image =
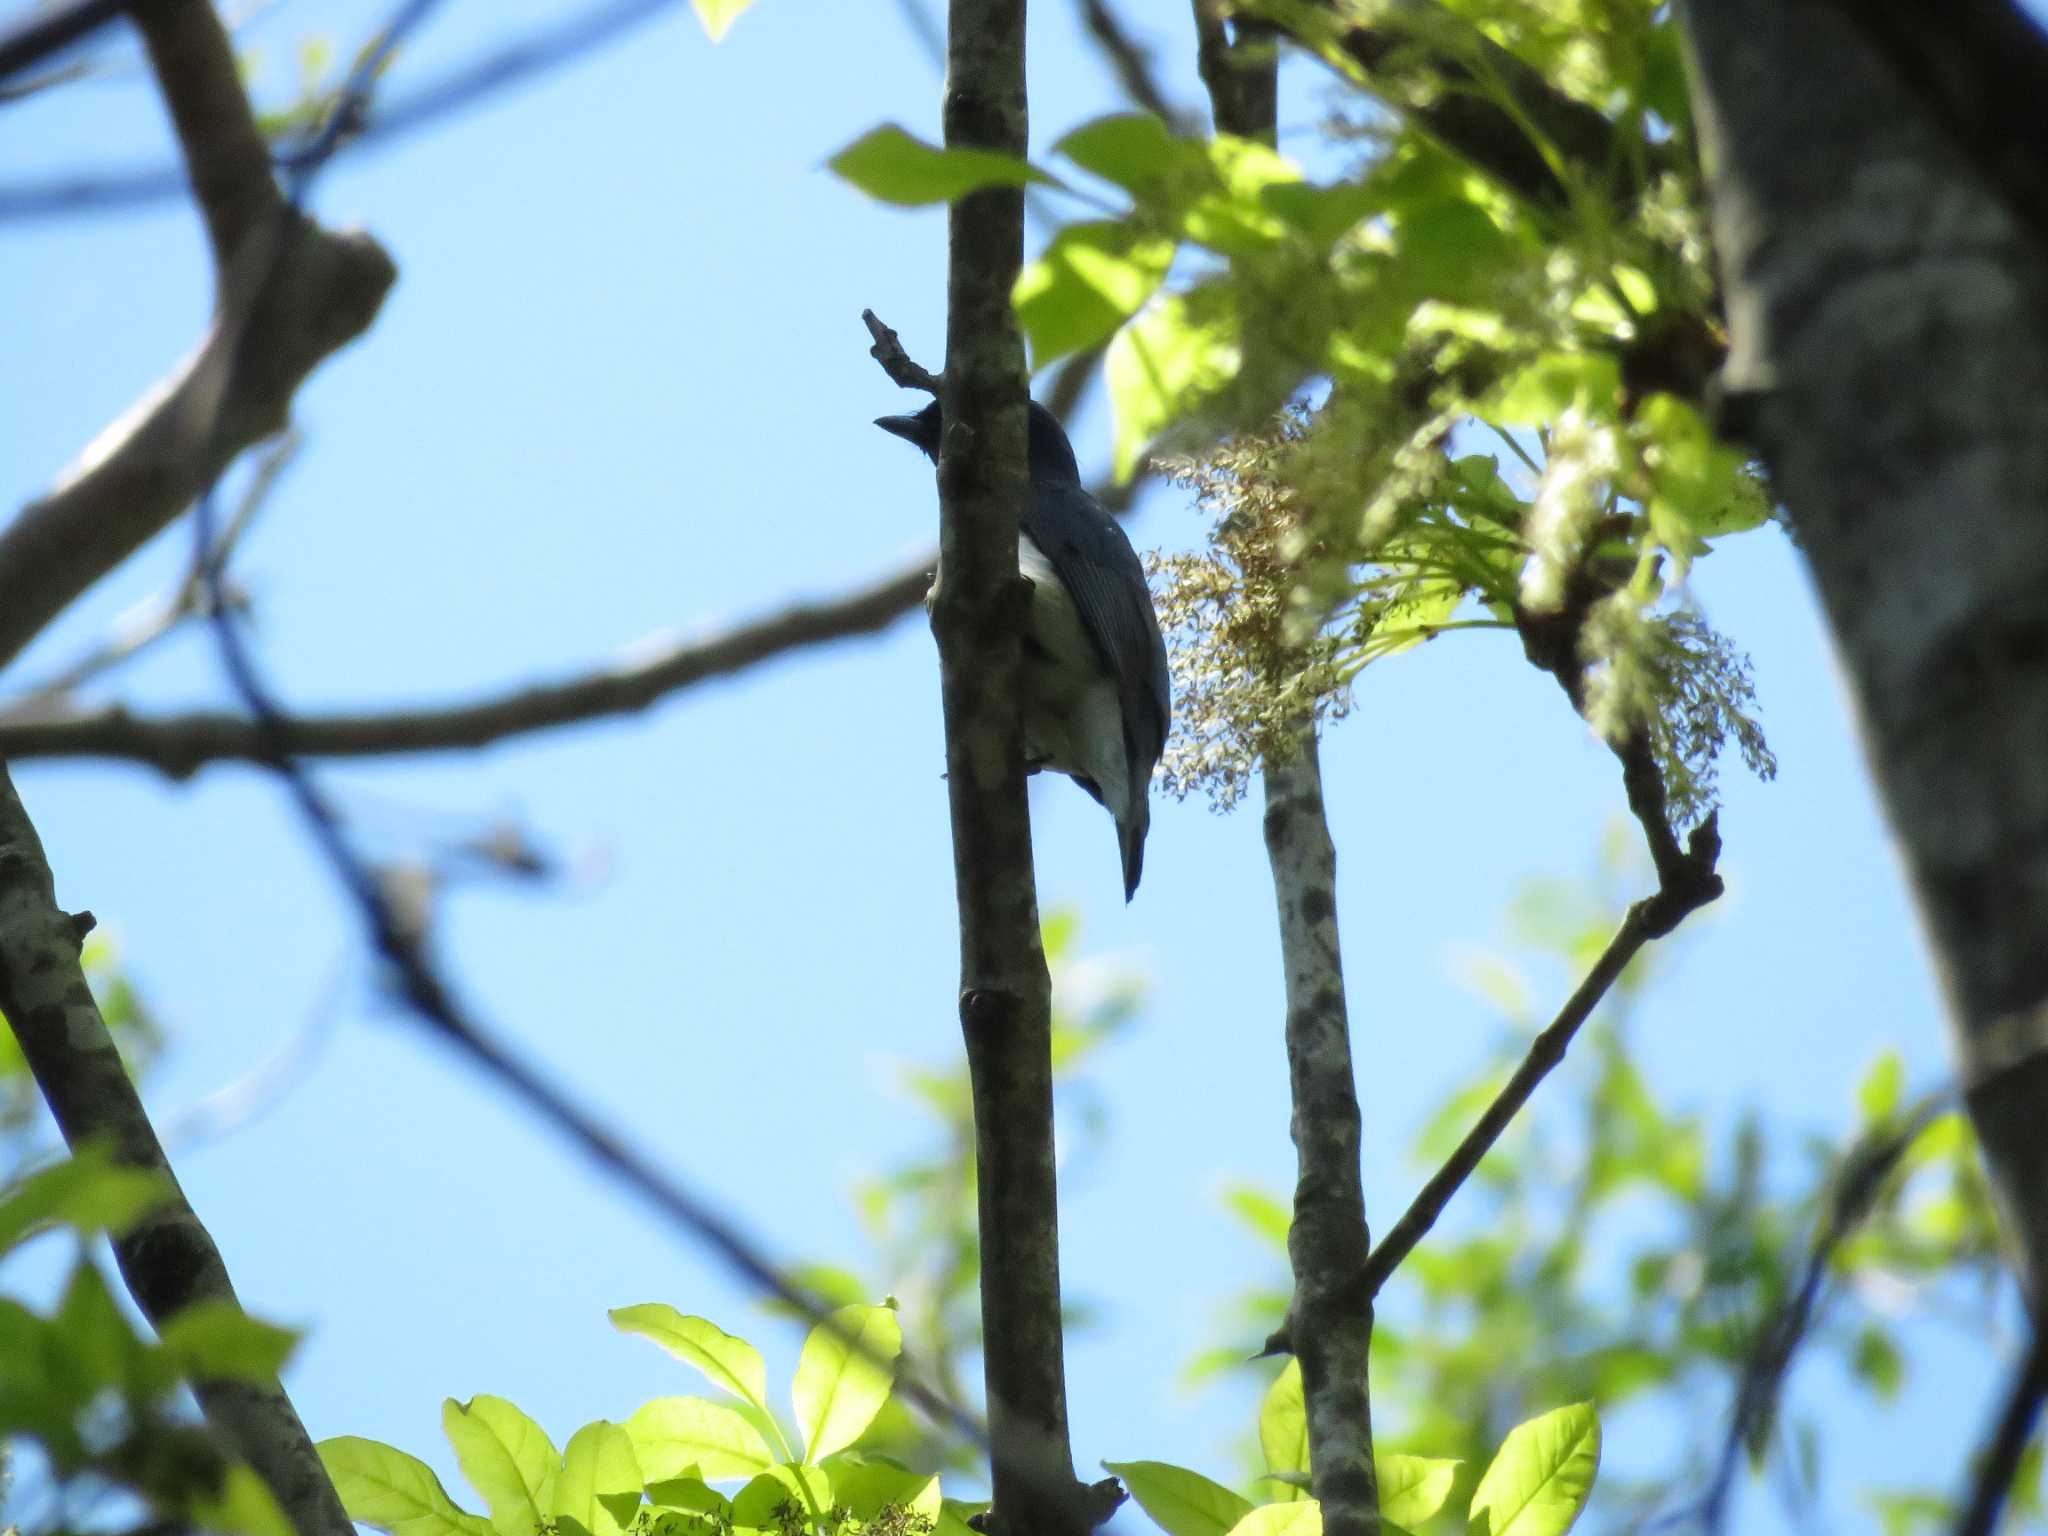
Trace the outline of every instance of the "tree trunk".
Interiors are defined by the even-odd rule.
[[[1853,687],[1866,747],[1938,958],[1970,1109],[2027,1293],[2038,1310],[2048,1266],[2048,966],[2048,263],[1961,141],[1872,46],[1854,8],[1806,0],[1692,0],[1684,12],[1733,346],[1725,374],[1728,426],[1758,447],[1791,516]]]

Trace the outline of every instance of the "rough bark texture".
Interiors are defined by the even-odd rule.
[[[1361,1117],[1354,1078],[1335,904],[1335,855],[1325,816],[1317,744],[1305,731],[1293,759],[1263,764],[1266,804],[1264,830],[1277,901],[1286,993],[1286,1037],[1298,1174],[1288,1246],[1295,1284],[1286,1333],[1300,1365],[1307,1416],[1312,1492],[1321,1505],[1323,1529],[1338,1536],[1368,1536],[1379,1529],[1369,1406],[1368,1373],[1372,1323],[1371,1296],[1359,1282],[1366,1264],[1368,1243],[1360,1167]]]
[[[1050,983],[1040,937],[1017,691],[1026,590],[1016,563],[1018,517],[1026,491],[1024,358],[1009,299],[1022,256],[1023,202],[1017,189],[994,189],[960,200],[950,214],[947,354],[942,393],[946,426],[939,459],[940,563],[931,616],[940,654],[961,945],[960,1012],[972,1084],[977,1143],[985,1368],[993,1463],[993,1527],[1004,1536],[1085,1536],[1101,1518],[1073,1473],[1066,1412],[1050,1055]],[[945,143],[1025,154],[1024,0],[951,0],[944,114]]]
[[[1931,933],[1993,1186],[2037,1313],[2048,1270],[2048,974],[2048,292],[2048,262],[1968,155],[1837,6],[1809,0],[1696,0],[1685,9],[1733,346],[1725,377],[1730,420],[1762,451],[1795,524],[1853,686],[1869,755]]]
[[[209,0],[161,0],[135,9],[214,254],[217,291],[214,324],[194,354],[92,443],[49,494],[26,507],[0,535],[0,666],[13,658],[69,603],[182,512],[246,447],[284,428],[294,392],[316,365],[369,327],[397,274],[392,260],[367,233],[326,231],[288,208],[271,174],[268,152],[239,84],[230,43]]]
[[[124,1279],[143,1314],[157,1326],[198,1300],[220,1300],[239,1306],[220,1254],[181,1191],[79,967],[80,925],[55,904],[53,879],[42,846],[4,767],[0,765],[0,1004],[67,1144],[106,1139],[122,1163],[160,1173],[171,1192],[165,1203],[113,1244]],[[296,1411],[279,1384],[199,1380],[192,1386],[207,1419],[231,1452],[247,1462],[269,1488],[302,1536],[352,1536],[352,1528]]]
[[[1355,1086],[1336,917],[1334,848],[1327,828],[1315,727],[1302,726],[1293,757],[1261,764],[1266,803],[1264,830],[1276,896],[1286,999],[1285,1029],[1298,1174],[1288,1246],[1295,1287],[1285,1324],[1268,1349],[1292,1351],[1301,1366],[1308,1431],[1311,1491],[1320,1504],[1323,1529],[1332,1536],[1369,1536],[1380,1529],[1369,1403],[1372,1297],[1360,1283],[1369,1249],[1360,1164],[1361,1115]],[[1217,0],[1194,0],[1202,69],[1217,130],[1272,143],[1276,140],[1277,58],[1269,25],[1227,20]]]

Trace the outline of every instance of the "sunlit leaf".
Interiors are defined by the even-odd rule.
[[[351,1520],[401,1536],[489,1536],[492,1528],[487,1520],[456,1507],[426,1463],[374,1440],[346,1436],[320,1441],[317,1449]]]
[[[607,1315],[617,1329],[650,1339],[678,1359],[696,1368],[715,1386],[767,1411],[765,1366],[758,1351],[748,1342],[726,1333],[704,1318],[685,1315],[664,1304],[644,1304],[611,1310]]]
[[[1234,304],[1229,289],[1212,282],[1186,293],[1160,296],[1117,333],[1107,350],[1105,370],[1115,416],[1115,475],[1120,482],[1129,479],[1141,463],[1145,450],[1162,432],[1224,389],[1236,375],[1240,360]]]
[[[650,1482],[679,1477],[694,1467],[698,1476],[711,1481],[754,1476],[772,1466],[777,1458],[758,1429],[730,1406],[695,1397],[669,1397],[646,1402],[629,1417],[624,1427],[633,1444],[643,1476]]]
[[[1170,1536],[1226,1536],[1253,1508],[1249,1500],[1189,1469],[1154,1461],[1134,1461],[1118,1463],[1104,1462],[1105,1468],[1123,1481],[1130,1494],[1150,1518]]]
[[[752,5],[753,0],[692,0],[694,10],[712,42],[720,41],[736,19]]]
[[[1574,406],[1583,411],[1610,409],[1620,387],[1619,368],[1613,357],[1603,353],[1552,353],[1542,356],[1506,379],[1480,413],[1505,425],[1550,426]]]
[[[1099,344],[1142,307],[1164,280],[1176,248],[1173,240],[1141,230],[1126,221],[1089,221],[1065,225],[1038,259],[1020,272],[1012,298],[1029,346],[1034,370],[1062,356]]]
[[[1559,1408],[1523,1423],[1509,1433],[1475,1489],[1471,1504],[1467,1536],[1560,1536],[1571,1528],[1588,1500],[1598,1468],[1601,1440],[1600,1425],[1592,1403],[1582,1403]]]
[[[1433,1517],[1451,1494],[1459,1464],[1456,1460],[1397,1454],[1375,1456],[1375,1465],[1382,1519],[1407,1527],[1419,1526]]]
[[[828,1465],[833,1503],[847,1508],[857,1520],[872,1521],[886,1509],[901,1509],[935,1521],[941,1512],[942,1501],[939,1477],[874,1460],[851,1460],[835,1457]]]
[[[1323,1525],[1319,1504],[1310,1498],[1293,1502],[1265,1505],[1251,1510],[1228,1532],[1226,1536],[1321,1536]],[[1382,1521],[1382,1536],[1395,1536],[1386,1523]]]
[[[1263,1400],[1259,1420],[1259,1438],[1268,1471],[1275,1473],[1305,1473],[1310,1470],[1307,1425],[1301,1373],[1299,1361],[1291,1358],[1269,1387]]]
[[[1865,1121],[1875,1123],[1887,1122],[1896,1115],[1902,1102],[1904,1082],[1904,1061],[1899,1051],[1892,1049],[1880,1054],[1858,1083],[1856,1094],[1858,1106]]]
[[[1208,165],[1201,145],[1174,135],[1158,117],[1147,114],[1120,114],[1096,119],[1073,130],[1056,143],[1053,150],[1092,174],[1145,198],[1158,199],[1172,179],[1205,173]]]
[[[206,1299],[185,1308],[158,1328],[161,1342],[187,1372],[196,1377],[240,1380],[261,1384],[273,1382],[296,1347],[300,1336],[294,1331],[247,1316],[235,1302],[224,1299]]]
[[[1020,186],[1028,182],[1057,185],[1054,179],[1024,161],[995,151],[963,147],[945,148],[924,142],[891,123],[872,129],[826,162],[835,174],[879,201],[910,207],[949,203],[976,190],[998,186]]]
[[[807,1337],[799,1358],[792,1389],[797,1424],[804,1441],[806,1461],[814,1463],[852,1443],[865,1430],[890,1394],[901,1343],[901,1327],[892,1309],[878,1306],[849,1306],[830,1313]]]
[[[737,1528],[773,1531],[810,1529],[816,1514],[831,1510],[835,1497],[828,1473],[818,1466],[781,1464],[753,1478],[732,1500],[732,1521]],[[783,1518],[783,1512],[792,1512],[799,1518],[793,1526]]]
[[[573,1520],[590,1536],[619,1536],[634,1525],[644,1483],[631,1438],[620,1425],[600,1420],[581,1427],[565,1447],[563,1466],[555,1483],[552,1513],[557,1520]]]
[[[485,1500],[493,1527],[503,1536],[529,1536],[552,1511],[553,1486],[560,1470],[560,1455],[545,1432],[516,1406],[501,1398],[480,1394],[465,1404],[451,1398],[443,1401],[442,1426],[467,1480]]]
[[[5,1253],[36,1231],[49,1224],[66,1224],[89,1236],[102,1231],[120,1235],[166,1197],[170,1185],[156,1172],[117,1165],[109,1149],[94,1143],[79,1149],[74,1155],[31,1174],[12,1185],[0,1199],[0,1253]]]
[[[197,1492],[190,1512],[196,1524],[204,1530],[236,1536],[295,1536],[292,1524],[269,1489],[249,1466],[235,1462],[226,1468],[220,1488],[215,1493]]]
[[[1224,1197],[1227,1208],[1256,1233],[1283,1251],[1291,1228],[1292,1213],[1285,1203],[1264,1191],[1246,1184],[1235,1184],[1226,1189]]]

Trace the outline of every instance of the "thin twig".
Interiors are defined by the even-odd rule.
[[[2002,1413],[1980,1457],[1966,1504],[1955,1529],[1955,1536],[1993,1536],[2001,1513],[2038,1424],[2048,1388],[2048,1342],[2037,1327],[2025,1355],[2013,1371]]]
[[[697,640],[671,644],[643,658],[552,683],[534,684],[461,704],[350,714],[291,716],[276,723],[276,742],[293,757],[356,757],[473,749],[521,735],[641,711],[675,692],[737,672],[798,648],[879,631],[920,603],[936,558],[934,551],[834,600],[798,604]],[[215,762],[269,763],[267,744],[256,722],[234,713],[201,712],[151,717],[114,706],[88,712],[0,717],[0,756],[16,759],[43,757],[107,757],[139,762],[179,779]]]
[[[1154,115],[1177,129],[1185,125],[1187,114],[1171,105],[1156,80],[1149,51],[1129,34],[1107,0],[1078,0],[1083,20],[1089,32],[1108,59],[1126,95],[1141,109]]]
[[[890,379],[900,387],[919,390],[934,396],[941,394],[941,379],[910,358],[902,345],[897,332],[879,319],[872,310],[863,309],[861,317],[873,340],[870,355],[878,362]]]
[[[8,703],[0,720],[10,717],[60,718],[69,713],[60,706],[63,697],[148,650],[200,613],[207,594],[202,562],[192,561],[174,593],[157,598],[117,621],[114,632],[77,660]],[[259,458],[248,486],[207,559],[224,567],[298,450],[302,440],[296,432],[287,432]],[[229,584],[225,599],[238,608],[247,608],[246,595]]]
[[[1836,1250],[1870,1213],[1886,1182],[1912,1144],[1938,1115],[1953,1107],[1955,1094],[1945,1091],[1923,1097],[1896,1125],[1870,1134],[1849,1152],[1832,1182],[1826,1213],[1812,1240],[1797,1286],[1765,1327],[1745,1362],[1715,1473],[1699,1506],[1700,1525],[1708,1532],[1719,1532],[1725,1520],[1743,1447],[1756,1444],[1774,1419],[1793,1358],[1810,1331]]]
[[[1562,1061],[1573,1037],[1649,938],[1645,917],[1646,902],[1637,902],[1629,910],[1613,938],[1552,1023],[1532,1041],[1524,1060],[1437,1172],[1428,1181],[1370,1255],[1361,1279],[1367,1295],[1376,1295],[1390,1275],[1427,1234],[1455,1194],[1476,1169],[1549,1072]]]

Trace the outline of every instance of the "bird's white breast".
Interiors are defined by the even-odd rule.
[[[1030,623],[1039,654],[1027,653],[1024,660],[1025,690],[1024,722],[1027,756],[1056,770],[1093,779],[1112,814],[1123,817],[1129,808],[1130,788],[1119,699],[1115,683],[1103,671],[1075,604],[1047,558],[1026,534],[1019,533],[1019,570],[1033,588]]]

